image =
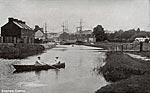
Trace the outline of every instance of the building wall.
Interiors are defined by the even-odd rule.
[[[38,39],[36,38],[41,39],[45,39],[44,33],[39,30],[35,32],[35,38]]]
[[[12,23],[8,22],[7,24],[1,27],[1,42],[4,43],[17,43],[18,40],[16,39],[20,38],[21,34],[21,30],[20,32],[21,29],[19,27]]]
[[[34,34],[35,34],[33,30],[21,29],[21,37],[22,43],[34,43]]]
[[[21,30],[19,27],[12,23],[8,23],[2,27],[1,28],[1,36],[3,36],[10,37],[8,36],[15,37],[20,37],[21,35],[20,29]]]
[[[16,25],[14,23],[8,22],[7,24],[1,27],[1,42],[4,43],[34,43],[34,34],[35,34],[33,30],[24,29],[20,28]]]
[[[19,43],[20,42],[20,38],[16,37],[14,37],[8,36],[10,37],[6,36],[1,36],[1,43]]]

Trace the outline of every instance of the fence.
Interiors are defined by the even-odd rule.
[[[119,51],[123,52],[134,51],[132,52],[137,51],[141,51],[139,52],[146,51],[150,51],[150,43],[146,43],[140,42],[142,43],[123,43],[117,44],[111,47],[110,50],[111,51]]]

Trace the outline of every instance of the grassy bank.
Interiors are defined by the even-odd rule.
[[[103,87],[96,92],[97,93],[109,93],[111,92],[116,93],[120,92],[129,93],[133,93],[150,92],[150,86],[147,85],[150,85],[150,73],[149,75],[150,69],[150,62],[132,58],[129,56],[120,52],[108,52],[107,55],[106,61],[107,63],[101,68],[98,70],[102,72],[104,76],[107,81],[110,81],[115,82],[111,84]]]
[[[11,44],[13,43],[9,44],[7,44],[3,43],[5,44],[0,44],[0,58],[9,59],[20,59],[25,58],[29,56],[35,55],[43,52],[45,49],[42,45],[36,44]]]
[[[106,53],[107,57],[106,59],[106,63],[103,67],[99,68],[98,69],[99,73],[102,73],[104,77],[106,80],[111,82],[111,84],[103,87],[96,91],[96,93],[135,93],[150,93],[150,61],[141,61],[143,60],[133,58],[121,51],[119,50],[125,50],[125,52],[131,52],[131,53],[140,55],[146,57],[150,58],[150,44],[148,43],[144,43],[143,46],[142,50],[144,51],[140,52],[140,46],[139,44],[129,43],[116,43],[108,42],[106,43],[101,42],[90,45],[92,44],[88,44],[88,46],[99,47],[109,50],[111,51]]]
[[[148,75],[139,75],[141,76],[137,75],[139,76],[132,76],[132,77],[125,80],[120,80],[122,81],[116,82],[114,83],[101,88],[101,89],[96,92],[97,93],[150,93],[150,76]]]

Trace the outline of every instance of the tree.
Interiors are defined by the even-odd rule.
[[[101,41],[103,41],[107,39],[107,35],[106,35],[103,27],[101,26],[103,25],[97,25],[95,28],[94,26],[93,33],[96,39],[96,42]]]
[[[126,39],[130,39],[133,35],[137,33],[135,29],[131,29],[126,31],[122,34],[122,38],[128,40]]]

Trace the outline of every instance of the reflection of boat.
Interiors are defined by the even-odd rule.
[[[45,65],[36,66],[34,65],[13,65],[16,70],[15,71],[15,72],[19,72],[32,71],[38,71],[42,70],[55,69],[65,68],[65,63],[59,63],[61,64],[47,65],[49,64]]]

